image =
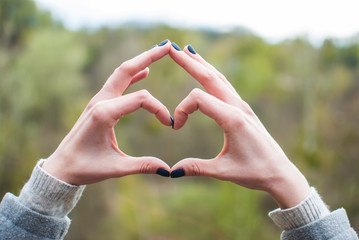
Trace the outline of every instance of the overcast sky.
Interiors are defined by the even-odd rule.
[[[50,10],[55,18],[60,20],[68,27],[72,29],[78,29],[82,27],[96,28],[103,25],[114,26],[128,21],[161,22],[178,27],[209,27],[224,31],[237,26],[245,27],[257,34],[270,40],[275,41],[300,35],[315,41],[328,37],[341,38],[347,38],[359,33],[359,0],[300,0],[296,1],[288,0],[243,0],[182,0],[178,1],[148,0],[34,0],[41,8]]]

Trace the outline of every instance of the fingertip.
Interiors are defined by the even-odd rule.
[[[212,159],[190,158],[185,158],[187,159],[183,159],[174,165],[171,169],[171,177],[174,178],[185,176],[206,176],[215,177],[217,173],[216,172],[216,166]]]
[[[183,61],[181,53],[182,54],[186,53],[185,52],[181,50],[177,44],[172,42],[170,45],[170,47],[169,54],[172,59],[180,65],[182,64],[179,64]],[[187,48],[183,49],[186,50],[186,49]]]
[[[177,130],[181,129],[184,125],[188,118],[188,115],[184,114],[180,114],[177,110],[174,115],[174,120],[172,128],[175,130]],[[180,116],[183,115],[185,116]]]
[[[142,70],[135,75],[133,77],[131,83],[126,87],[128,88],[133,84],[145,78],[149,75],[150,69],[149,71],[149,67],[146,67],[146,68]]]
[[[160,47],[161,47],[167,44],[169,41],[170,40],[166,39],[157,45]]]
[[[191,54],[196,55],[197,54],[193,47],[189,44],[189,45],[186,46],[186,48]]]
[[[175,130],[179,130],[181,127],[176,124],[174,124],[173,129]]]
[[[145,69],[140,72],[141,74],[142,72],[142,79],[147,77],[149,75],[150,71],[149,67],[146,67]]]
[[[150,54],[158,55],[160,58],[164,56],[169,53],[169,52],[171,48],[171,44],[170,40],[166,39],[160,43],[155,45],[147,51],[154,51]]]
[[[170,177],[173,178],[178,178],[182,177],[186,175],[185,170],[183,168],[179,168],[174,170],[172,172],[171,170]]]
[[[168,54],[171,48],[171,41],[167,39],[162,42],[166,42],[162,45],[158,47],[163,48],[167,50],[167,52]]]
[[[166,126],[174,128],[173,127],[174,120],[173,118],[169,111],[167,109],[167,113],[163,115],[163,121],[159,120]],[[163,105],[165,108],[167,107]]]
[[[186,99],[189,97],[186,97],[176,108],[174,114],[174,120],[175,118],[174,125],[174,129],[177,130],[183,127],[188,119],[189,115],[188,111],[186,109]]]
[[[152,101],[147,101],[150,103],[148,103],[145,101],[143,102],[141,106],[145,109],[151,113],[154,113],[156,117],[160,122],[166,126],[172,126],[173,124],[172,117],[169,111],[165,105],[157,99],[150,94],[150,100]]]
[[[188,120],[186,119],[179,121],[177,121],[177,118],[176,121],[175,120],[172,128],[175,130],[178,130],[182,128],[184,126],[186,121]]]
[[[173,126],[173,123],[171,117],[172,119],[171,115],[169,118],[167,114],[166,114],[163,116],[156,115],[157,119],[163,124],[166,126],[171,127],[169,126]]]
[[[164,177],[170,177],[170,172],[167,170],[163,168],[158,168],[156,172],[156,174],[161,176]]]
[[[178,51],[181,51],[181,48],[174,42],[171,43],[171,44],[174,49]]]
[[[158,44],[156,44],[149,49],[150,50],[151,50],[157,47],[160,48],[162,48],[166,46],[166,45],[170,45],[170,43],[171,43],[169,39],[166,39],[164,40]]]
[[[171,115],[170,117],[172,129],[174,128],[174,119]]]

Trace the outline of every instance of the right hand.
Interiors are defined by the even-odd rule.
[[[44,163],[42,167],[50,174],[70,184],[77,185],[81,185],[98,182],[110,178],[116,178],[131,174],[142,173],[150,174],[155,173],[160,169],[162,174],[169,173],[170,168],[166,163],[159,159],[154,157],[131,157],[121,151],[118,147],[114,131],[114,127],[121,117],[137,110],[143,108],[152,113],[166,126],[172,126],[168,109],[145,90],[139,91],[125,95],[122,95],[125,90],[134,83],[146,77],[149,72],[148,66],[168,54],[170,47],[170,42],[162,46],[157,46],[124,63],[116,69],[106,82],[101,90],[91,100],[71,131],[64,139],[56,150]]]
[[[244,187],[266,191],[270,193],[281,208],[288,208],[294,206],[303,200],[309,194],[310,189],[306,179],[287,157],[281,148],[264,127],[251,108],[238,94],[227,79],[197,53],[191,53],[187,46],[183,51],[179,51],[172,47],[170,51],[170,56],[202,85],[208,93],[196,88],[176,108],[174,116],[175,121],[174,128],[179,130],[188,119],[188,115],[198,110],[215,120],[224,131],[224,145],[222,150],[215,158],[207,160],[192,158],[188,158],[179,162],[171,168],[172,176],[180,175],[193,176],[209,176],[222,180],[231,181]]]

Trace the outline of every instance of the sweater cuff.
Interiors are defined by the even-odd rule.
[[[44,170],[41,166],[45,160],[41,159],[37,164],[33,171],[30,179],[25,185],[21,191],[19,197],[19,201],[24,205],[40,213],[51,216],[64,217],[69,214],[72,209],[74,208],[81,196],[85,188],[85,185],[81,186],[77,186],[69,184],[63,181],[52,176]]]
[[[275,224],[283,230],[288,230],[300,227],[308,224],[317,220],[321,219],[330,214],[330,212],[328,208],[319,195],[314,187],[311,187],[311,191],[307,198],[297,205],[291,208],[287,209],[277,209],[269,213],[269,217],[273,220]]]

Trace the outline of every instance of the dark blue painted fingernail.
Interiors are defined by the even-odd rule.
[[[172,46],[178,51],[181,51],[181,49],[176,43],[172,42]]]
[[[184,169],[177,169],[171,172],[171,178],[177,178],[185,176],[185,172]]]
[[[196,52],[191,45],[188,45],[188,49],[192,54],[196,54]]]
[[[156,171],[156,175],[157,174],[164,177],[169,177],[170,176],[170,172],[162,168],[160,168]]]
[[[170,117],[171,123],[172,128],[174,128],[174,119],[171,115]]]
[[[158,45],[158,46],[162,46],[166,44],[169,40],[167,39],[163,41],[159,44]]]

